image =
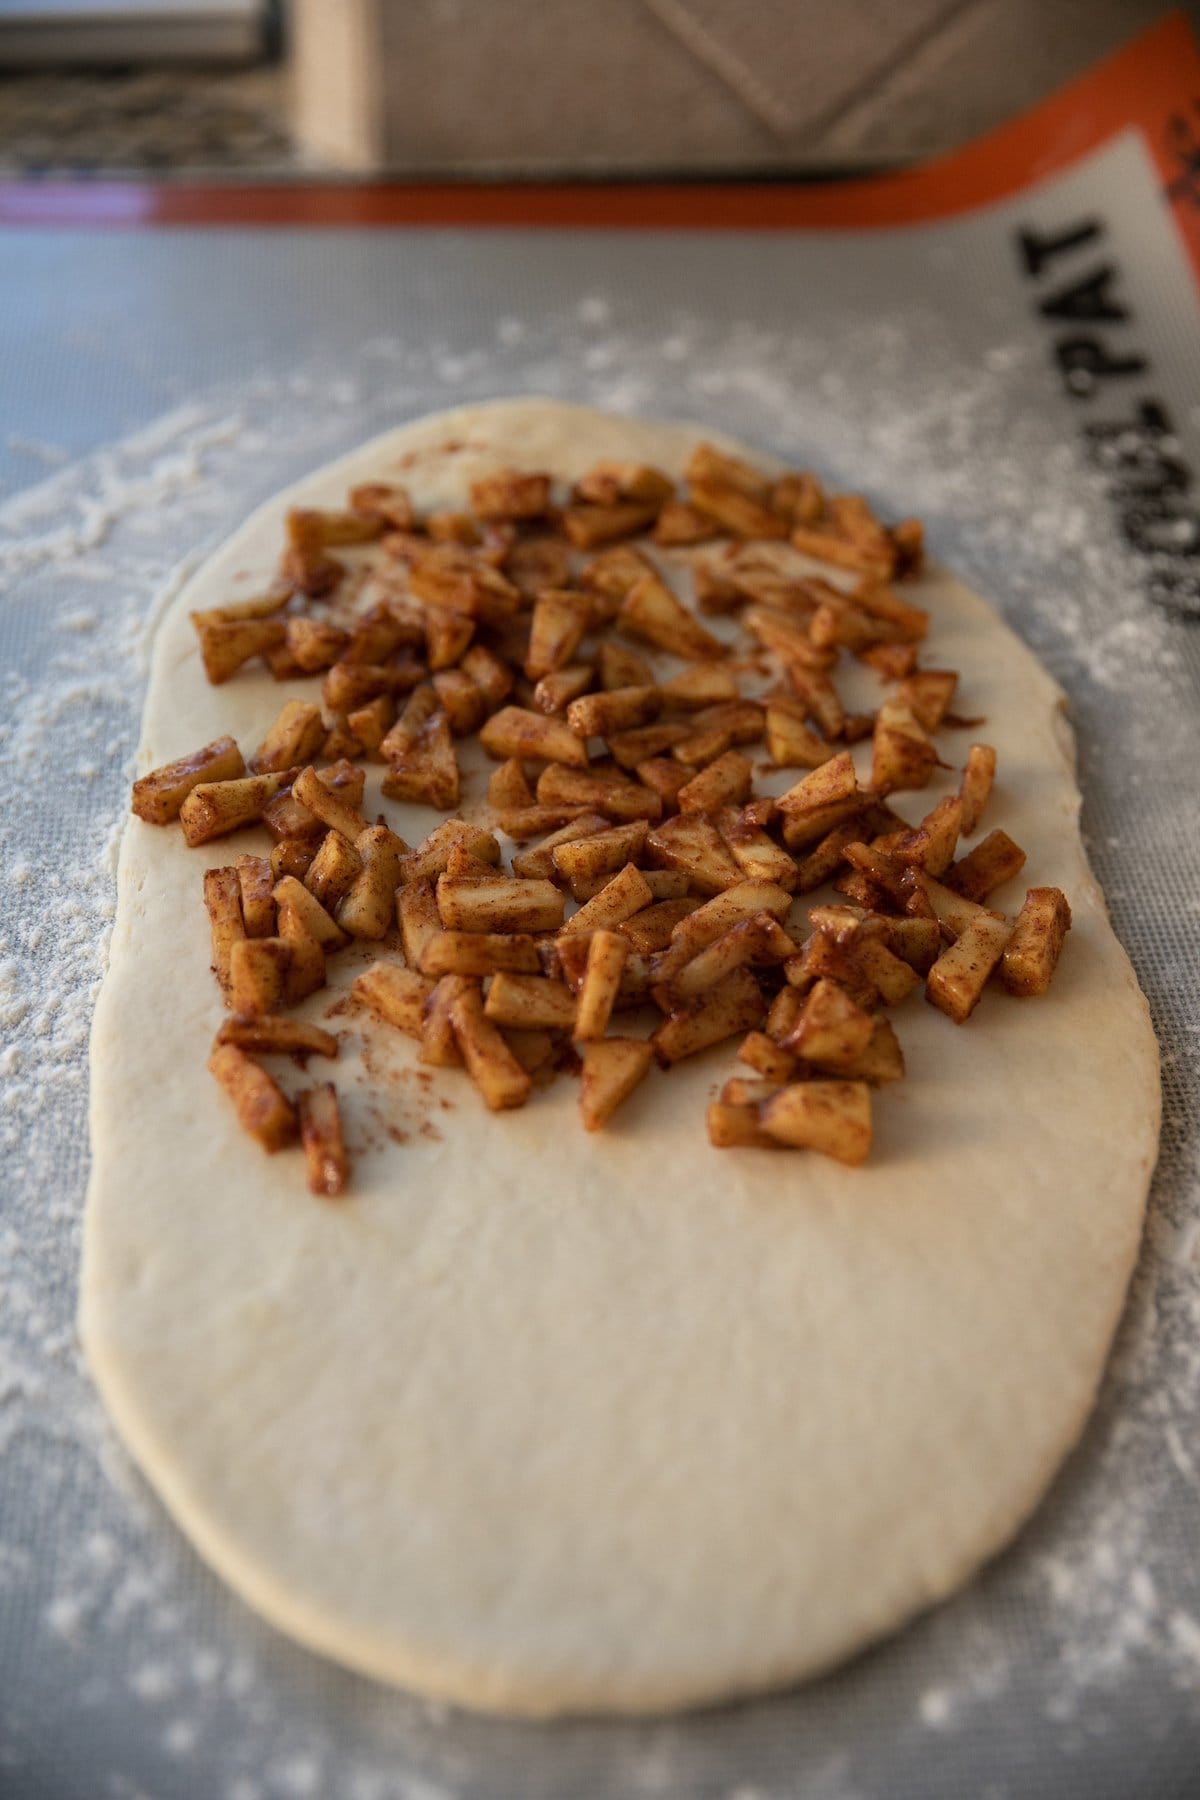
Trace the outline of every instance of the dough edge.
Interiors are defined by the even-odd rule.
[[[199,1553],[256,1612],[305,1646],[367,1676],[483,1712],[519,1718],[653,1714],[702,1707],[767,1693],[816,1677],[904,1628],[912,1619],[961,1587],[1019,1534],[1077,1444],[1093,1409],[1140,1246],[1145,1200],[1155,1162],[1161,1102],[1157,1049],[1146,1004],[1126,957],[1128,981],[1139,1002],[1146,1125],[1142,1194],[1129,1210],[1115,1293],[1090,1389],[1083,1395],[1057,1446],[1033,1469],[1019,1509],[1002,1509],[971,1551],[868,1629],[852,1627],[844,1643],[819,1657],[784,1656],[743,1683],[722,1675],[711,1684],[667,1677],[658,1685],[641,1673],[632,1687],[610,1679],[601,1694],[587,1677],[581,1683],[565,1671],[544,1670],[534,1682],[523,1671],[507,1672],[490,1661],[443,1655],[417,1642],[405,1643],[391,1635],[372,1640],[280,1583],[212,1522],[140,1410],[138,1398],[106,1339],[103,1296],[93,1287],[98,1177],[94,1163],[85,1219],[79,1326],[88,1365],[113,1422],[142,1472]],[[447,410],[385,432],[268,499],[207,559],[156,625],[151,691],[158,686],[167,623],[191,609],[216,560],[234,565],[241,545],[266,521],[279,518],[285,506],[314,500],[340,479],[342,471],[480,423],[516,438],[530,416],[587,420],[615,418],[552,400],[490,401]],[[1059,746],[1074,783],[1074,743],[1064,696],[1030,650],[1021,648],[1059,722]],[[666,424],[692,438],[706,438],[766,465],[773,459],[711,428],[680,421],[627,420],[620,425]],[[106,974],[93,1022],[93,1056],[110,1028],[117,992]],[[1090,872],[1080,838],[1080,872],[1103,910],[1103,897]],[[139,751],[139,772],[165,753],[144,739]],[[987,607],[992,629],[1016,638],[999,614]],[[129,844],[128,825],[121,840],[120,867],[124,870]],[[99,1122],[92,1110],[93,1149]]]

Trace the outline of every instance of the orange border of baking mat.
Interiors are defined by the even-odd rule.
[[[496,184],[323,182],[210,184],[152,184],[133,181],[29,179],[0,183],[0,226],[108,229],[174,227],[637,229],[855,230],[898,227],[945,219],[1006,198],[1066,169],[1126,128],[1138,129],[1163,182],[1163,190],[1200,282],[1200,54],[1185,16],[1173,12],[1088,72],[1023,115],[955,153],[908,170],[876,177],[818,182],[664,182]]]

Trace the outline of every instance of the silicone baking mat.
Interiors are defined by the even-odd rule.
[[[519,190],[0,188],[0,928],[0,1795],[243,1800],[537,1800],[543,1796],[684,1796],[704,1800],[1180,1797],[1200,1792],[1200,1189],[1197,1178],[1200,842],[1200,539],[1193,474],[1200,449],[1197,282],[1200,209],[1200,68],[1185,26],[1170,20],[1062,96],[951,162],[888,180],[827,188]],[[126,800],[153,619],[190,569],[267,493],[374,432],[443,404],[534,391],[719,426],[868,495],[889,515],[922,514],[935,552],[1002,608],[1067,689],[1078,734],[1088,848],[1152,1006],[1163,1050],[1167,1121],[1142,1262],[1094,1423],[1032,1525],[969,1590],[832,1678],[769,1701],[662,1722],[512,1726],[445,1711],[339,1672],[261,1626],[198,1562],[116,1445],[80,1367],[73,1327],[79,1222],[86,1177],[86,1035],[113,900],[112,846]]]

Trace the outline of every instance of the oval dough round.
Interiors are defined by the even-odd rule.
[[[876,1146],[866,1167],[850,1170],[812,1154],[711,1150],[703,1129],[706,1099],[733,1067],[732,1044],[646,1081],[602,1134],[580,1131],[574,1082],[561,1079],[521,1111],[493,1118],[459,1073],[417,1074],[410,1041],[347,1010],[337,1080],[358,1154],[351,1193],[337,1205],[307,1195],[295,1151],[268,1159],[242,1133],[204,1064],[220,1014],[200,893],[201,869],[261,843],[251,834],[189,852],[178,833],[131,820],[121,845],[116,926],[92,1039],[92,1147],[81,1306],[85,1352],[112,1417],[140,1465],[203,1556],[255,1609],[303,1643],[366,1673],[483,1709],[518,1714],[665,1709],[765,1689],[826,1669],[951,1591],[1013,1536],[1076,1439],[1092,1403],[1137,1250],[1158,1125],[1157,1056],[1145,1005],[1086,862],[1061,691],[985,602],[936,569],[913,592],[934,618],[923,661],[961,671],[961,700],[1000,755],[991,815],[1028,851],[1027,880],[1067,891],[1075,921],[1050,995],[1025,1002],[991,991],[965,1029],[914,999],[895,1014],[909,1078],[875,1099]],[[264,506],[196,576],[159,628],[138,765],[142,771],[228,731],[250,750],[294,686],[248,671],[219,689],[205,683],[187,613],[249,591],[274,567],[287,504],[338,505],[351,481],[402,478],[420,506],[454,504],[482,469],[509,462],[573,478],[600,456],[644,458],[677,473],[701,432],[528,399],[460,410],[389,433]],[[390,805],[394,827],[417,842],[438,815]],[[317,1019],[362,964],[331,963],[332,986],[305,1009]],[[900,804],[915,819],[949,786],[949,778]],[[969,734],[944,733],[944,754],[961,758]],[[1020,880],[996,898],[1011,913],[1025,893]]]

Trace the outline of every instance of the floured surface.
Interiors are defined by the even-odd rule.
[[[712,1152],[703,1134],[704,1101],[731,1061],[723,1050],[650,1081],[599,1140],[578,1131],[573,1087],[561,1082],[520,1114],[491,1119],[461,1076],[413,1079],[410,1049],[372,1030],[366,1080],[356,1061],[362,1022],[350,1014],[338,1076],[359,1156],[352,1200],[330,1209],[302,1193],[292,1156],[267,1160],[242,1137],[202,1066],[219,1014],[198,887],[205,856],[135,821],[122,844],[118,924],[93,1040],[95,1154],[82,1308],[87,1347],[109,1406],[142,1464],[205,1554],[255,1605],[306,1642],[370,1671],[480,1704],[523,1711],[667,1705],[768,1685],[828,1664],[951,1587],[1013,1532],[1083,1423],[1135,1255],[1158,1123],[1155,1055],[1143,1005],[1084,864],[1056,687],[979,601],[941,577],[916,595],[935,615],[925,661],[962,670],[964,707],[986,714],[1001,773],[994,816],[1028,850],[1028,879],[1067,890],[1076,922],[1051,996],[1035,1003],[990,994],[965,1032],[916,1003],[896,1015],[910,1079],[876,1103],[877,1149],[867,1169],[848,1172],[817,1158]],[[289,689],[252,675],[214,691],[202,679],[186,611],[227,597],[269,568],[281,534],[278,505],[250,523],[179,599],[160,630],[139,766],[148,767],[223,730],[255,743]],[[677,469],[696,435],[523,407],[428,426],[424,441],[499,436],[500,456],[572,475],[602,454],[637,454]],[[304,498],[326,503],[423,441],[416,427],[303,484]],[[432,815],[388,807],[394,825],[415,841]],[[420,505],[452,494],[424,487],[421,464],[404,472]],[[210,846],[216,864],[241,846]],[[381,1113],[408,1139],[386,1138]]]

